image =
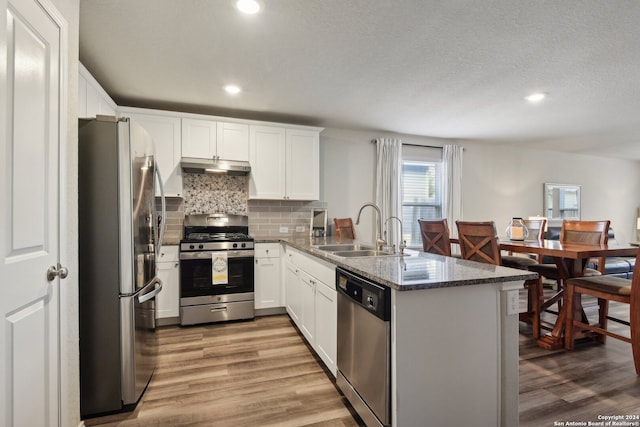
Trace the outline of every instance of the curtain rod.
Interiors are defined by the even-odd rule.
[[[432,148],[441,149],[445,148],[442,146],[424,145],[417,144],[403,143],[401,144],[403,145],[417,147]],[[376,139],[374,139],[369,142],[373,143],[376,143]],[[463,151],[465,151],[465,149],[463,146]]]
[[[402,145],[418,147],[432,148],[443,149],[443,147],[442,146],[424,145],[416,144],[402,143]],[[372,139],[374,140],[371,140],[371,143],[376,143],[376,139]]]

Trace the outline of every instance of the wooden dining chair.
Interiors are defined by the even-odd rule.
[[[495,224],[493,221],[483,222],[461,221],[456,221],[456,225],[458,230],[458,237],[462,259],[464,259],[487,263],[497,265],[501,265],[501,256]]]
[[[533,306],[539,328],[552,329],[555,324],[541,320],[542,313],[558,314],[562,308],[564,289],[563,277],[567,275],[567,272],[561,272],[557,264],[543,263],[536,263],[528,266],[528,270],[539,274],[541,278],[537,284],[529,288],[529,300],[535,299]],[[570,243],[583,244],[607,244],[610,221],[598,221],[564,220],[562,224],[559,240],[564,244]],[[558,288],[550,295],[545,296],[542,277],[555,281]],[[594,269],[585,268],[582,272],[583,276],[597,276],[602,273]],[[557,312],[550,309],[553,304],[557,304]],[[535,330],[534,337],[538,337]]]
[[[423,247],[423,251],[426,252],[447,256],[451,256],[450,230],[449,229],[447,219],[436,219],[432,220],[422,219],[418,219],[421,232]]]
[[[539,257],[536,255],[514,255],[510,254],[502,257],[502,265],[508,267],[527,270],[529,266],[539,263]],[[546,227],[547,219],[525,219],[523,221],[529,232],[528,236],[526,240],[537,240],[539,241],[544,240],[544,231]]]
[[[355,239],[355,230],[352,218],[334,218],[335,229],[337,238],[342,238]]]
[[[456,221],[462,258],[498,265],[504,265],[503,263],[494,222],[470,222]],[[540,315],[540,305],[542,301],[542,282],[540,278],[535,279],[526,280],[523,285],[527,290],[528,297],[527,302],[527,311],[519,314],[519,320],[531,324],[533,337],[537,339],[540,335],[541,330]]]
[[[632,279],[627,279],[611,276],[597,276],[573,278],[566,281],[565,288],[565,300],[568,307],[565,331],[565,349],[573,350],[575,340],[584,336],[595,335],[596,341],[604,343],[607,336],[631,343],[636,374],[640,376],[640,259],[640,253],[638,251]],[[597,298],[598,320],[597,324],[589,324],[583,310],[581,299],[582,295],[587,295]],[[629,305],[629,321],[609,316],[609,300]],[[629,326],[630,330],[628,336],[615,333],[608,329],[608,320]]]
[[[559,240],[562,244],[572,243],[579,244],[607,244],[608,238],[608,232],[610,224],[610,220],[598,221],[568,220],[564,220],[562,224]],[[562,287],[562,275],[556,264],[539,263],[529,266],[529,270],[536,272],[542,276],[557,282],[559,287]],[[593,276],[602,274],[598,270],[586,268],[583,272],[583,276]]]

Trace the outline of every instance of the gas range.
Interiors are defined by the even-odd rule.
[[[185,238],[180,241],[180,252],[201,251],[240,250],[248,250],[254,248],[254,239],[248,235],[248,217],[239,215],[223,214],[211,214],[207,215],[191,215],[185,217]]]
[[[211,232],[200,230],[194,231],[189,227],[185,227],[185,238],[180,241],[180,252],[199,251],[239,250],[254,249],[254,239],[245,233],[237,232],[223,233],[225,232]]]
[[[228,214],[211,214],[185,216],[185,238],[180,241],[180,309],[181,325],[185,325],[243,319],[250,319],[254,317],[254,239],[248,235],[248,217]]]

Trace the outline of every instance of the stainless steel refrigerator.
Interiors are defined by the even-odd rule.
[[[155,163],[153,141],[147,132],[135,122],[110,116],[99,116],[95,119],[79,119],[78,177],[79,215],[79,307],[80,361],[80,407],[82,418],[130,409],[138,402],[150,380],[155,367],[156,346],[155,327],[155,297],[163,288],[156,271],[156,257],[159,252],[164,225],[156,223],[155,196],[156,175],[161,188],[161,181]]]

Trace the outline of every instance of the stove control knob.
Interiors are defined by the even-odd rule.
[[[373,307],[374,305],[374,298],[371,296],[367,296],[367,302],[370,307]]]
[[[246,246],[246,243],[242,243],[241,246],[243,248],[247,247]]]
[[[199,246],[199,249],[203,249],[204,247],[204,245],[203,244],[199,244],[198,248]]]
[[[233,243],[232,247],[235,248],[239,247],[238,246],[238,244],[237,243]]]
[[[195,247],[192,243],[189,247],[189,249],[194,249]]]

